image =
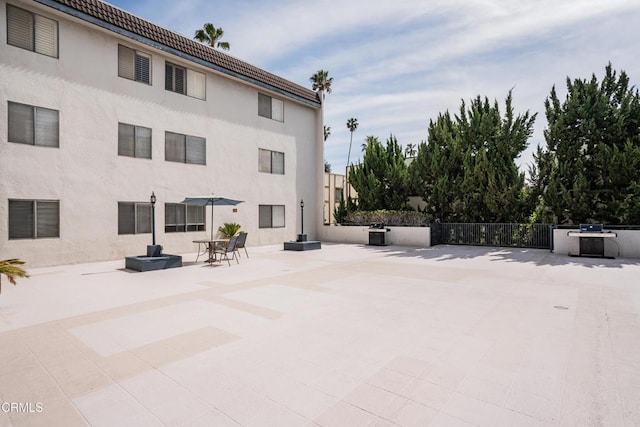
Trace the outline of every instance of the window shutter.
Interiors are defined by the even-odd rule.
[[[176,211],[176,217],[177,231],[185,231],[186,217],[186,205],[180,204],[175,204],[176,208],[175,213]]]
[[[131,234],[135,233],[135,203],[128,203],[118,202],[118,235]]]
[[[150,204],[142,203],[136,205],[136,233],[151,233],[151,229],[152,225],[151,223],[152,209]]]
[[[29,50],[33,50],[33,37],[34,33],[33,22],[33,15],[27,11],[7,4],[7,43],[14,46]]]
[[[58,57],[58,23],[55,21],[35,14],[35,51],[39,53],[53,57]]]
[[[206,140],[203,138],[191,136],[186,136],[186,163],[195,164],[206,165]]]
[[[185,72],[184,68],[174,67],[174,73],[175,77],[174,88],[173,90],[178,93],[185,94]]]
[[[165,89],[168,90],[173,91],[173,66],[167,63],[165,63]]]
[[[118,155],[122,156],[126,156],[135,157],[135,127],[132,125],[122,123],[118,123]]]
[[[165,204],[165,226],[169,226],[169,225],[173,226],[176,225],[176,206],[180,206],[179,205],[173,204]]]
[[[118,44],[118,76],[133,80],[135,78],[134,67],[134,50],[124,46]]]
[[[278,121],[283,122],[284,120],[284,102],[281,100],[276,99],[272,99],[272,113],[271,118]]]
[[[271,151],[262,149],[259,149],[259,172],[263,172],[270,173],[271,171]]]
[[[59,237],[59,201],[36,201],[36,213],[37,225],[36,223],[37,238],[52,237]]]
[[[279,227],[285,227],[285,207],[282,205],[277,205],[272,207],[272,227],[276,228]]]
[[[259,93],[258,95],[259,105],[259,115],[263,117],[270,118],[271,118],[271,98],[263,94]]]
[[[259,205],[259,228],[271,228],[271,223],[272,217],[271,206],[269,205]]]
[[[8,104],[8,141],[16,143],[33,144],[34,140],[33,132],[34,130],[34,109],[32,106],[10,102]]]
[[[136,53],[135,56],[135,80],[141,82],[145,83],[150,84],[151,79],[150,78],[150,57]]]
[[[284,153],[273,151],[275,152],[271,152],[272,163],[272,171],[270,171],[274,174],[284,174]]]
[[[204,100],[205,96],[206,79],[204,73],[199,72],[188,69],[187,72],[187,95],[198,98]]]
[[[180,162],[184,163],[186,158],[185,149],[185,135],[177,134],[170,132],[165,132],[165,160],[168,161]]]
[[[35,140],[35,145],[55,147],[59,147],[59,116],[58,111],[49,109],[36,107],[35,110],[35,128],[34,132]]]
[[[152,157],[151,148],[152,150],[152,131],[150,128],[135,126],[135,157],[151,159]]]
[[[9,200],[9,239],[34,238],[34,201]]]

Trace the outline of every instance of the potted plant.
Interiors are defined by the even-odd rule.
[[[239,224],[233,223],[224,223],[223,225],[218,228],[218,231],[223,238],[230,238],[237,234],[241,227]]]

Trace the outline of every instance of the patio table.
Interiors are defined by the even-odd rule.
[[[208,259],[204,262],[208,262],[210,264],[216,261],[215,251],[216,247],[220,244],[225,244],[229,242],[229,239],[205,239],[201,240],[193,240],[193,243],[198,243],[198,254],[196,259],[196,263],[201,255],[208,254]]]

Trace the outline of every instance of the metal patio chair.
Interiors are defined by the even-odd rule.
[[[235,247],[235,251],[239,254],[237,255],[240,256],[239,249],[243,248],[248,259],[249,257],[246,247],[246,241],[248,233],[246,232],[240,232],[238,236],[238,239]]]
[[[239,261],[236,255],[235,250],[237,241],[239,236],[234,236],[230,238],[228,244],[224,247],[215,249],[215,253],[220,255],[220,263],[223,259],[227,261],[230,267],[230,260],[235,258],[236,261],[239,265]],[[229,257],[229,253],[233,254]]]

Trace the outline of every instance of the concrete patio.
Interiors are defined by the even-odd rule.
[[[541,425],[584,426],[640,426],[640,261],[572,258],[537,250],[441,246],[425,249],[325,244],[319,252],[283,252],[280,246],[249,248],[250,256],[231,266],[194,264],[195,254],[184,255],[185,268],[134,274],[123,269],[124,261],[29,269],[30,277],[11,287],[4,277],[0,304],[0,426],[147,426],[164,425],[187,426],[518,426]],[[11,403],[22,403],[21,410],[11,410]]]

